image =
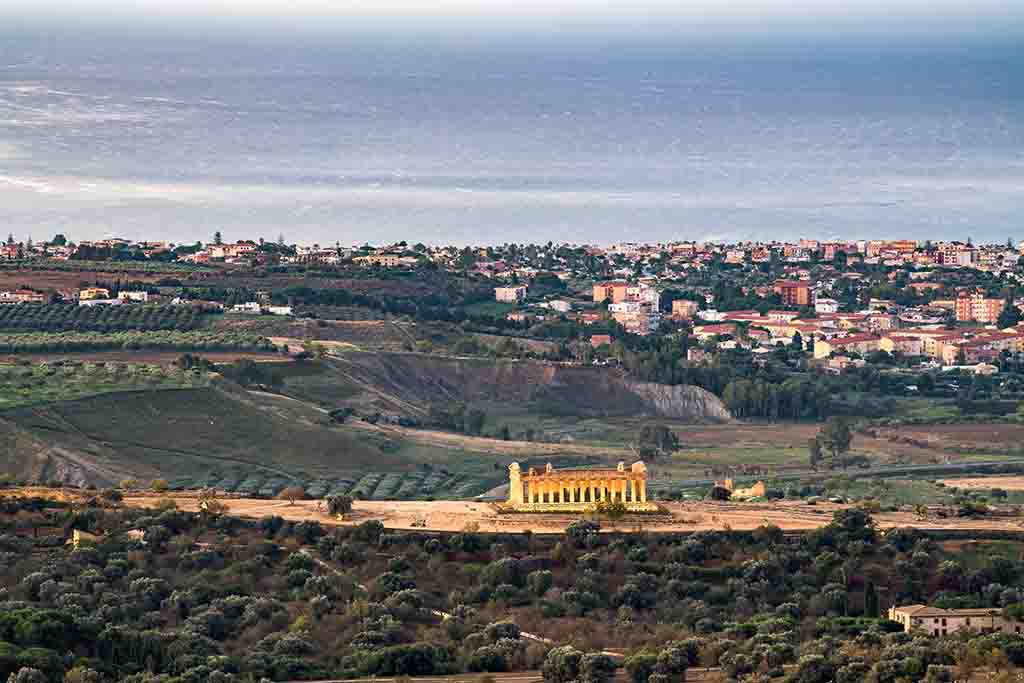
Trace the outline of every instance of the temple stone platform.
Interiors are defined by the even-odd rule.
[[[615,469],[575,469],[555,470],[549,462],[542,472],[531,467],[525,474],[518,463],[512,463],[509,467],[509,494],[507,502],[498,506],[507,511],[534,512],[584,513],[596,511],[600,505],[621,502],[629,512],[655,512],[660,509],[656,504],[647,500],[646,487],[647,470],[644,462],[638,461],[627,468],[621,461]]]

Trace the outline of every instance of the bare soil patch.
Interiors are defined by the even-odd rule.
[[[1024,490],[1024,476],[997,476],[995,477],[975,477],[947,479],[941,481],[947,486],[968,489],[986,489],[999,488],[1007,490]]]

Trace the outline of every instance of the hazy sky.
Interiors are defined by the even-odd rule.
[[[1024,33],[1024,2],[1018,0],[728,0],[638,0],[626,3],[603,0],[520,0],[503,4],[490,0],[3,0],[0,4],[0,17],[29,24],[95,25],[133,23],[158,28],[185,25],[219,28],[261,28],[336,31],[384,28],[397,30],[561,33],[704,32],[773,34],[779,32],[843,33],[902,36],[922,35],[941,40],[962,36],[997,35],[1018,36]]]

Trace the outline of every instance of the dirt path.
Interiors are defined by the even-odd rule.
[[[293,504],[285,501],[239,498],[223,499],[231,514],[256,518],[277,514],[291,520],[317,520],[326,524],[354,525],[372,519],[380,520],[389,529],[456,532],[471,529],[487,532],[519,533],[528,530],[538,533],[560,533],[580,516],[568,514],[502,514],[490,503],[463,501],[355,501],[353,512],[342,523],[317,510],[317,501],[298,501]],[[651,532],[671,532],[709,530],[751,530],[767,524],[775,525],[787,531],[801,531],[815,529],[831,521],[832,513],[850,506],[823,503],[812,507],[798,502],[783,501],[770,503],[726,503],[708,502],[664,503],[665,515],[627,517],[614,527],[619,530],[641,529]],[[907,526],[929,529],[990,530],[1011,530],[1024,532],[1024,517],[995,517],[974,519],[938,518],[919,519],[914,512],[881,512],[873,516],[880,529]],[[196,511],[198,502],[195,494],[170,494],[183,509]],[[130,496],[125,499],[125,504],[144,507],[153,505],[154,497]],[[613,530],[612,526],[604,521],[604,529]]]

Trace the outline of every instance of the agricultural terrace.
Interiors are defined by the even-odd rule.
[[[181,262],[145,261],[126,261],[104,260],[100,261],[84,260],[63,260],[48,259],[44,261],[34,260],[9,261],[0,264],[0,271],[25,272],[45,271],[122,273],[185,274],[200,272],[214,272],[214,267]]]
[[[237,350],[256,351],[276,351],[274,344],[265,337],[240,333],[192,331],[181,332],[173,331],[123,331],[110,333],[86,332],[0,334],[0,353],[7,354],[34,353],[54,353],[116,349],[147,350],[215,351]]]
[[[173,491],[182,491],[210,488],[247,497],[274,498],[287,488],[300,487],[309,499],[321,499],[328,496],[347,494],[358,500],[407,500],[460,499],[470,498],[485,492],[495,485],[497,478],[487,478],[479,474],[454,472],[444,469],[424,468],[413,472],[368,472],[364,474],[325,478],[291,478],[268,476],[264,473],[222,476],[214,474],[203,477],[179,477],[170,481],[168,488]]]
[[[201,369],[184,369],[156,364],[124,363],[98,363],[71,361],[31,364],[0,364],[0,409],[70,400],[107,393],[127,391],[144,391],[200,387],[209,385],[209,374]]]
[[[47,332],[82,331],[108,332],[137,330],[186,331],[196,329],[204,324],[204,314],[190,306],[157,306],[141,305],[119,306],[80,306],[72,303],[42,304],[23,303],[0,307],[0,330],[11,332],[43,331]]]

